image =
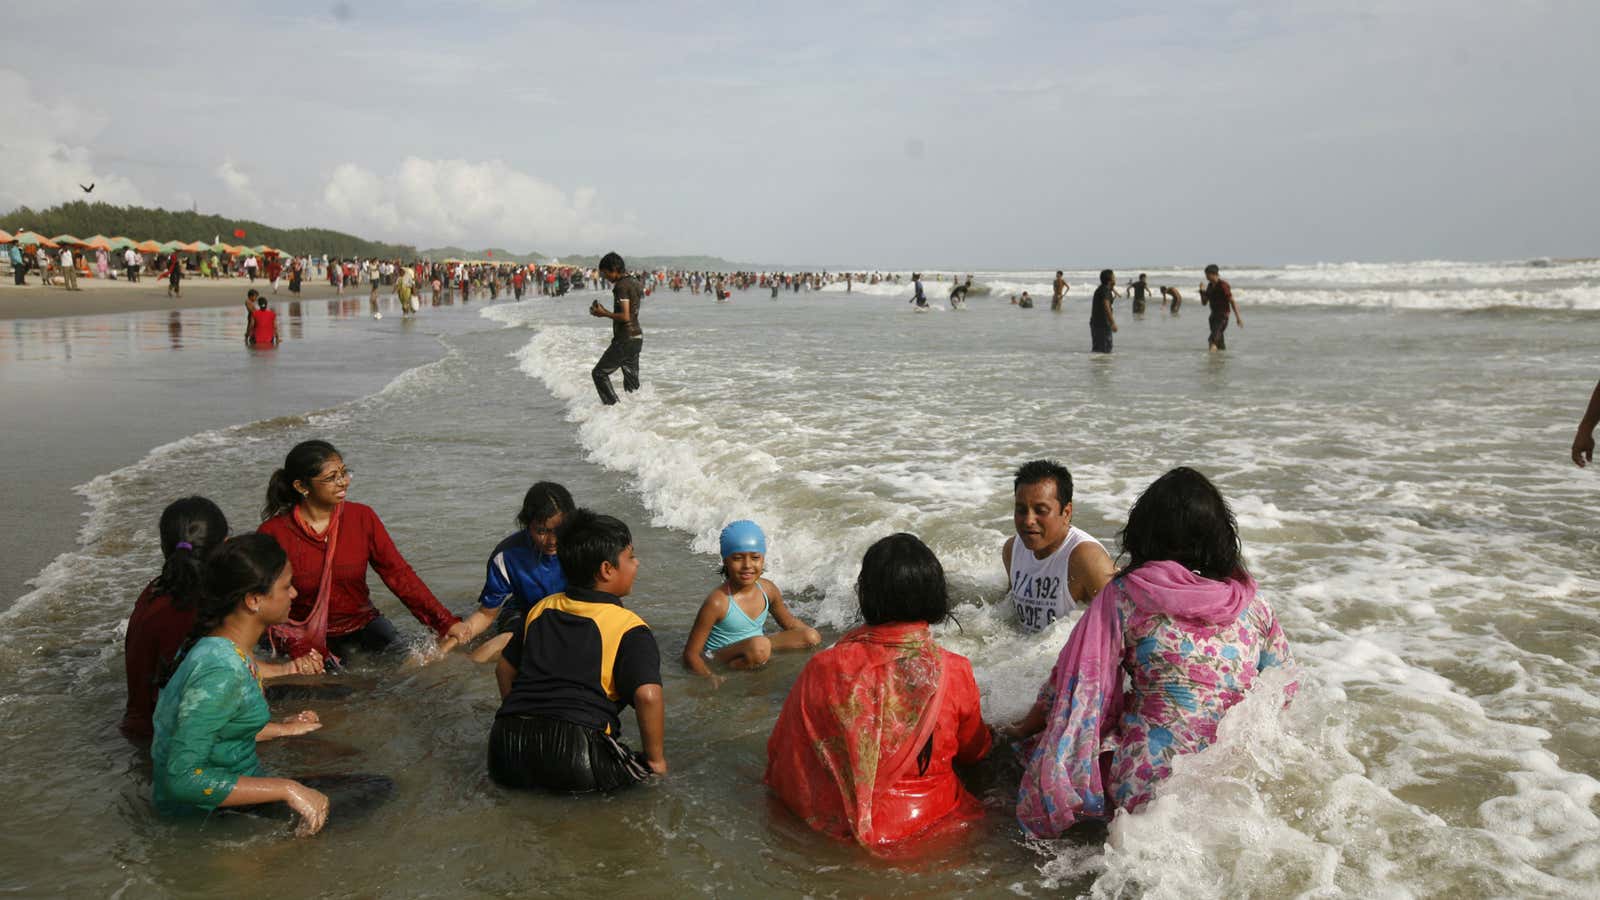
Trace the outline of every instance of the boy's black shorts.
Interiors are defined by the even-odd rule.
[[[610,791],[634,784],[650,776],[651,770],[641,757],[613,738],[597,730],[542,716],[498,716],[491,730],[488,752],[488,766],[491,777],[503,787],[526,789],[537,788],[569,792]]]

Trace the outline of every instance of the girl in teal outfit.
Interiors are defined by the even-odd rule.
[[[704,599],[683,651],[684,666],[720,686],[723,678],[712,671],[706,662],[715,661],[737,670],[755,669],[767,663],[773,650],[814,648],[821,643],[821,634],[790,613],[777,586],[763,577],[766,548],[765,534],[753,520],[737,520],[724,528],[719,538],[724,581]],[[782,630],[768,637],[764,630],[770,617]]]
[[[257,742],[308,733],[321,727],[317,714],[309,710],[272,722],[252,652],[268,625],[286,622],[295,593],[286,554],[270,535],[249,534],[227,540],[207,558],[195,627],[177,667],[163,687],[155,709],[152,754],[154,765],[153,803],[160,812],[171,815],[283,802],[299,815],[297,835],[312,835],[321,829],[329,812],[328,796],[296,780],[263,776],[255,748]]]

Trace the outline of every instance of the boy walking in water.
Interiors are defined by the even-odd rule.
[[[1053,295],[1051,307],[1052,311],[1060,311],[1062,307],[1064,293],[1071,289],[1064,278],[1064,274],[1062,270],[1057,270],[1053,284]]]
[[[1025,632],[1038,632],[1066,614],[1074,603],[1089,604],[1115,573],[1111,558],[1099,542],[1072,524],[1072,479],[1067,469],[1054,460],[1034,460],[1023,465],[1014,476],[1014,523],[1017,536],[1007,539],[1002,548],[1002,557],[1007,573],[1010,600]]]
[[[1117,329],[1112,310],[1112,305],[1115,294],[1115,278],[1113,270],[1107,269],[1100,273],[1100,285],[1095,292],[1092,301],[1090,325],[1092,345],[1092,353],[1112,353],[1112,335]]]
[[[1241,329],[1243,324],[1228,282],[1220,278],[1219,268],[1215,263],[1205,267],[1206,284],[1200,287],[1202,305],[1209,306],[1210,312],[1208,321],[1210,330],[1208,341],[1208,349],[1212,352],[1226,349],[1225,337],[1230,311]]]
[[[623,258],[617,252],[609,252],[600,261],[598,267],[600,276],[613,283],[613,311],[606,311],[596,299],[589,308],[592,316],[611,319],[613,323],[613,339],[591,373],[602,403],[610,406],[619,402],[609,376],[619,368],[623,371],[623,389],[630,393],[640,389],[639,360],[643,338],[638,315],[643,292],[637,280],[627,274]]]

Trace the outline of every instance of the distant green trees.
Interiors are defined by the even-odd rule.
[[[337,231],[315,228],[279,228],[248,220],[193,212],[76,201],[42,210],[20,207],[0,217],[0,227],[13,233],[24,228],[47,236],[68,233],[84,239],[96,235],[128,237],[137,241],[146,239],[214,242],[217,237],[228,244],[266,245],[294,254],[327,254],[332,257],[381,257],[410,259],[419,256],[414,246],[372,241]],[[246,235],[237,239],[234,232],[242,228]]]

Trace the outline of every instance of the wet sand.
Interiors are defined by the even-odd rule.
[[[259,278],[252,283],[248,278],[186,279],[181,283],[181,298],[167,296],[167,283],[164,278],[148,276],[135,283],[117,280],[79,278],[79,291],[68,291],[58,283],[50,286],[41,285],[35,277],[29,277],[25,286],[14,286],[8,279],[0,285],[0,320],[103,315],[158,310],[179,310],[242,305],[248,291],[253,287],[273,301],[337,299],[339,295],[322,279],[304,282],[299,298],[289,292],[286,280],[281,280],[277,295],[272,293],[270,282]],[[345,290],[343,298],[366,297],[366,289],[352,287]]]

